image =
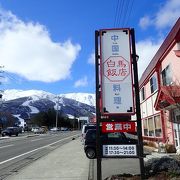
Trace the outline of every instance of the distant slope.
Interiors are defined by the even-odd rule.
[[[60,94],[60,96],[65,97],[71,99],[73,99],[80,102],[87,104],[91,106],[95,106],[95,94],[83,93],[70,93],[66,94]]]
[[[26,91],[14,89],[9,89],[11,90],[5,90],[3,94],[3,99],[6,101],[15,99],[19,98],[28,97],[33,97],[31,98],[35,100],[40,99],[45,99],[43,98],[51,99],[51,101],[55,102],[57,101],[57,95],[50,93],[45,91],[39,90],[26,90]],[[91,106],[95,106],[95,94],[85,93],[68,93],[66,94],[59,94],[58,96],[60,97],[64,97],[66,98],[75,100],[85,104],[87,104]]]
[[[22,119],[28,119],[32,116],[38,113],[43,111],[45,112],[52,108],[56,109],[58,100],[59,110],[64,116],[71,117],[90,116],[94,116],[95,112],[94,102],[95,102],[93,94],[83,93],[76,93],[56,95],[44,91],[38,90],[29,90],[25,91],[12,89],[13,90],[6,90],[3,94],[3,100],[2,111],[10,113],[17,118],[22,121]]]

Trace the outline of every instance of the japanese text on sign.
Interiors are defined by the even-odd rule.
[[[114,81],[117,82],[122,81],[128,76],[130,72],[129,67],[129,62],[122,57],[120,56],[116,56],[118,57],[109,57],[104,63],[104,76],[110,80],[110,81]]]
[[[103,156],[136,156],[137,154],[136,145],[103,145]]]
[[[119,105],[123,104],[122,103],[120,93],[121,89],[120,84],[113,84],[112,89],[113,87],[113,96],[114,94],[113,99],[114,103],[112,104],[116,105],[116,109],[119,109],[121,107]]]
[[[102,132],[107,132],[105,133],[110,132],[135,132],[135,122],[102,122]]]
[[[119,49],[120,51],[119,46],[117,41],[119,40],[119,36],[117,35],[112,35],[111,37],[112,43],[111,41],[112,45],[112,55],[115,56],[119,55]]]
[[[100,110],[103,115],[118,114],[135,114],[134,107],[134,96],[132,67],[131,53],[130,34],[130,29],[104,29],[106,30],[101,30],[100,35],[100,59],[101,91],[102,94],[101,99],[101,105]]]

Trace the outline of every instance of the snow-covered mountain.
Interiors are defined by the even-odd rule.
[[[10,90],[5,90],[3,93],[3,103],[1,108],[2,112],[6,112],[10,113],[15,117],[19,119],[19,121],[22,121],[22,119],[28,119],[35,114],[39,113],[37,112],[47,111],[52,108],[57,109],[57,103],[58,105],[58,110],[64,115],[73,118],[71,117],[77,116],[75,117],[86,116],[93,116],[95,113],[95,94],[81,93],[61,94],[57,95],[47,92],[39,90],[29,90],[25,91],[21,90],[12,89]]]
[[[60,94],[61,97],[65,97],[69,99],[73,99],[80,102],[87,104],[91,106],[95,106],[95,94],[81,93],[70,93],[66,94]]]
[[[6,101],[7,101],[20,98],[27,97],[32,97],[33,100],[44,99],[50,99],[54,102],[57,102],[57,96],[60,97],[64,97],[70,99],[76,100],[77,101],[91,106],[95,106],[95,94],[85,93],[72,93],[62,94],[56,95],[45,91],[39,90],[22,90],[13,89],[9,90],[5,90],[3,94],[3,100]]]

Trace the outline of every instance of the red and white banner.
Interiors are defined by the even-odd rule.
[[[103,133],[114,132],[134,132],[136,131],[135,122],[102,122],[102,131]]]

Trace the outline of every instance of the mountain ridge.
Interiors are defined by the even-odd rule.
[[[7,89],[9,90],[5,90],[2,94],[3,94],[3,100],[6,101],[7,101],[24,97],[30,97],[30,96],[34,97],[32,98],[37,100],[39,96],[39,98],[45,98],[49,99],[51,98],[55,102],[57,101],[57,97],[64,97],[69,99],[73,99],[82,103],[87,104],[91,106],[95,106],[95,94],[91,93],[67,93],[55,95],[55,94],[41,90],[27,90],[11,89]]]
[[[91,117],[95,115],[95,108],[94,104],[95,104],[94,94],[84,93],[73,93],[56,95],[45,91],[39,90],[29,90],[23,91],[25,90],[10,89],[12,90],[5,90],[3,93],[3,101],[1,109],[3,113],[8,113],[12,114],[15,118],[21,122],[21,124],[24,124],[23,119],[25,121],[29,119],[39,112],[47,112],[48,110],[53,108],[58,111],[65,116],[71,118],[85,116]]]

